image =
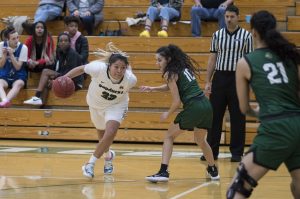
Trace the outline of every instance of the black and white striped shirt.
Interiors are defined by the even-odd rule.
[[[214,33],[212,39],[211,43],[210,52],[217,53],[217,57],[215,69],[217,71],[235,71],[236,69],[237,62],[243,55],[253,51],[253,41],[251,33],[246,30],[242,28],[238,27],[238,29],[231,33],[225,28],[219,30]]]

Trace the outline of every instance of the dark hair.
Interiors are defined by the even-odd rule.
[[[69,42],[71,42],[71,39],[69,34],[65,32],[61,33],[60,33],[57,38],[57,43],[59,43],[59,41],[60,37],[64,35],[68,37]]]
[[[42,21],[38,21],[37,23],[36,21],[33,25],[33,32],[32,36],[33,38],[33,42],[35,45],[37,38],[37,36],[35,31],[36,27],[38,24],[42,24],[44,28],[44,31],[42,37],[42,43],[43,47],[45,45],[47,41],[48,33],[46,23]]]
[[[231,5],[227,6],[227,8],[225,9],[225,13],[226,11],[231,12],[235,12],[237,16],[238,14],[239,16],[239,8],[237,6],[233,5]]]
[[[71,42],[71,39],[69,34],[64,32],[62,33],[60,33],[57,38],[56,54],[56,56],[57,60],[60,53],[61,52],[63,51],[59,48],[59,45],[58,47],[59,41],[62,35],[63,37],[63,35],[67,36],[69,43]]]
[[[251,29],[255,29],[258,33],[260,37],[272,51],[276,53],[279,57],[285,61],[288,59],[290,59],[297,64],[299,64],[300,62],[300,56],[299,52],[298,52],[295,44],[291,43],[280,34],[276,29],[276,19],[273,14],[267,11],[263,10],[256,13],[251,17],[250,26],[251,24]]]
[[[198,74],[197,71],[199,71],[199,67],[198,63],[185,53],[177,46],[172,44],[169,44],[171,45],[161,47],[155,52],[167,60],[169,60],[166,67],[165,66],[162,77],[163,76],[167,73],[168,73],[167,80],[168,80],[174,77],[174,75],[178,74],[184,70],[186,68],[194,75]]]
[[[77,23],[79,26],[80,22],[80,19],[78,17],[71,15],[69,16],[64,17],[64,22],[67,26],[68,25],[73,22]]]
[[[119,60],[123,61],[126,65],[129,65],[128,58],[119,53],[112,53],[108,61],[108,66],[109,66]]]
[[[13,26],[9,26],[7,27],[1,31],[0,36],[1,34],[1,39],[2,41],[7,40],[9,39],[9,35],[12,34],[16,33],[16,31],[14,27]]]

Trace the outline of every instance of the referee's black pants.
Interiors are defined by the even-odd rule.
[[[213,121],[212,128],[208,131],[207,140],[212,149],[213,155],[215,158],[218,157],[219,152],[219,148],[222,130],[223,119],[227,105],[229,110],[230,118],[231,135],[230,142],[230,151],[233,156],[242,156],[243,154],[245,142],[245,115],[242,114],[239,108],[239,104],[236,91],[235,72],[220,71],[216,71],[213,78],[210,99],[213,109]]]

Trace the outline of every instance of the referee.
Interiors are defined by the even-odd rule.
[[[229,5],[225,11],[225,19],[226,27],[215,32],[212,38],[210,51],[211,53],[208,62],[206,82],[205,91],[207,95],[210,95],[210,99],[213,109],[213,124],[211,129],[208,134],[207,140],[213,150],[214,159],[218,159],[220,141],[224,114],[227,106],[229,111],[230,117],[231,136],[230,145],[230,151],[232,155],[231,162],[239,162],[243,154],[245,139],[245,116],[240,112],[238,99],[236,92],[235,74],[237,61],[246,54],[253,50],[253,43],[251,33],[238,26],[239,14],[239,9],[233,5]],[[205,160],[203,155],[200,160]]]

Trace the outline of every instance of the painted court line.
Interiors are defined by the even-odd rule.
[[[207,182],[193,188],[179,194],[169,199],[177,199],[189,194],[192,192],[197,190],[203,187],[206,187],[210,185],[219,182],[217,181],[215,182],[213,181],[209,182]]]

